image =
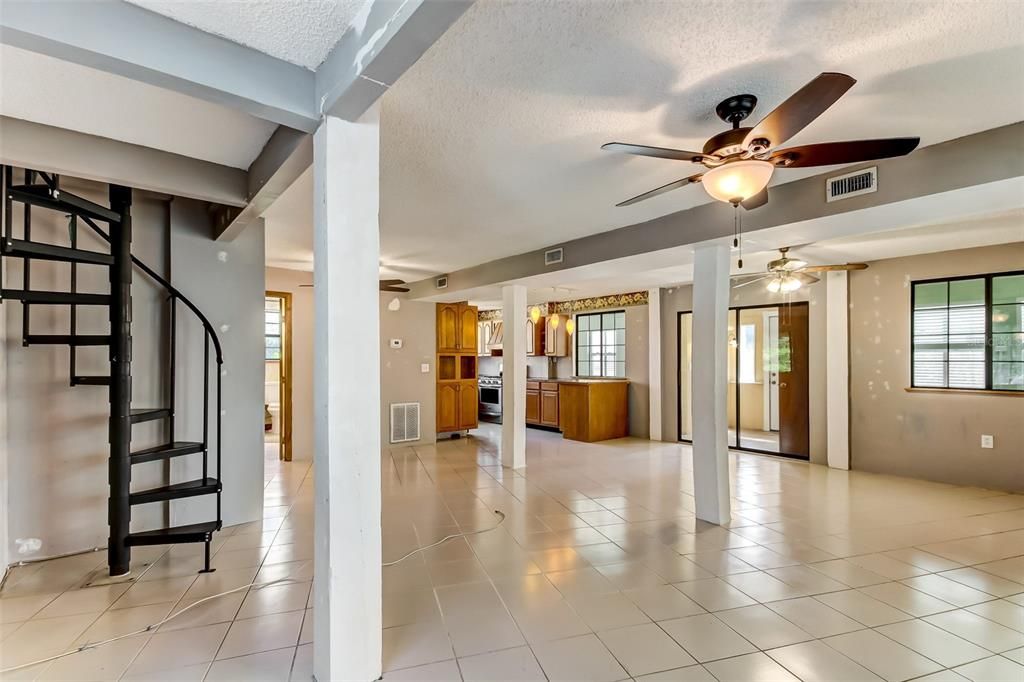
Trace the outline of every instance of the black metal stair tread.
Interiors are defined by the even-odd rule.
[[[158,419],[167,418],[172,414],[170,408],[131,408],[130,413],[131,424],[134,424]]]
[[[52,190],[46,185],[36,184],[32,185],[17,185],[8,187],[8,193],[11,198],[16,201],[57,211],[68,214],[82,215],[111,223],[120,222],[120,215],[109,208],[60,189]]]
[[[72,385],[87,385],[110,386],[110,376],[74,376],[72,379]]]
[[[45,291],[29,291],[14,289],[3,289],[0,298],[16,300],[31,304],[68,305],[109,305],[111,298],[109,294],[80,293]]]
[[[83,346],[96,346],[109,345],[110,341],[110,335],[91,335],[81,334],[73,336],[69,335],[46,335],[30,334],[25,336],[25,343],[28,345],[60,345]]]
[[[112,265],[114,260],[112,255],[103,253],[23,240],[12,239],[3,241],[3,254],[10,256],[21,256],[44,260],[102,265]]]
[[[216,493],[221,490],[221,483],[216,478],[205,478],[173,484],[136,492],[130,494],[130,503],[134,505],[191,497]]]
[[[152,545],[179,543],[206,542],[212,533],[221,530],[221,521],[210,521],[201,523],[130,533],[127,538],[127,544],[131,546]]]
[[[203,443],[199,442],[174,442],[137,451],[131,453],[131,460],[133,464],[170,459],[176,457],[203,452]]]

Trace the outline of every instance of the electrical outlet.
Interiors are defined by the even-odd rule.
[[[994,438],[992,435],[982,434],[981,437],[981,447],[986,449],[990,449],[994,448]]]

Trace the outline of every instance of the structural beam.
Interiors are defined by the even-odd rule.
[[[214,223],[215,239],[232,240],[253,221],[263,214],[313,163],[313,138],[309,134],[280,125],[272,135],[258,156],[249,167],[247,175],[247,204],[241,209],[226,209],[217,212]]]
[[[826,410],[827,432],[827,463],[831,468],[850,469],[849,415],[849,320],[848,273],[844,271],[826,273]]]
[[[44,2],[8,2],[0,13],[0,43],[75,63],[241,110],[254,116],[308,132],[316,129],[319,117],[314,98],[314,72],[125,2],[82,2],[75,0],[48,0]]]
[[[146,147],[42,124],[0,116],[0,160],[4,164],[83,178],[114,185],[120,185],[231,206],[244,206],[247,200],[245,171]]]
[[[473,0],[375,0],[366,4],[316,73],[315,86],[318,111],[354,121],[403,75],[472,4]]]
[[[314,535],[314,673],[316,680],[377,680],[382,673],[381,461],[379,332],[379,110],[374,106],[358,123],[327,116],[314,137],[314,320],[314,404],[315,438],[314,469],[316,480]]]
[[[691,394],[693,431],[692,448],[695,506],[697,519],[719,525],[728,523],[731,517],[728,448],[727,390],[729,286],[729,251],[726,245],[719,243],[698,245],[695,251],[695,265],[693,289]]]
[[[525,285],[509,285],[502,288],[503,300],[503,373],[501,457],[503,466],[512,469],[523,469],[526,465],[526,374],[527,370],[526,353],[526,322],[524,315],[527,305],[526,299],[527,291]]]
[[[836,237],[921,223],[923,199],[934,219],[946,221],[976,213],[1020,208],[1024,185],[1024,123],[1017,123],[919,149],[908,156],[861,164],[772,187],[772,198],[766,206],[743,214],[743,231],[749,233],[764,229],[814,221]],[[448,273],[448,295],[540,275],[690,245],[730,235],[733,223],[729,205],[714,201],[653,219]],[[878,166],[878,190],[874,193],[831,203],[825,201],[824,181],[827,177],[869,166]],[[429,298],[437,294],[432,277],[409,284],[411,300]],[[564,260],[560,265],[546,266],[543,252],[554,247],[564,247]]]

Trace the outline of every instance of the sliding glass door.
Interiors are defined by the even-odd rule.
[[[806,303],[793,303],[781,306],[731,308],[728,319],[727,409],[729,446],[747,450],[807,458],[809,453],[808,384],[808,332]],[[678,338],[679,366],[679,440],[692,441],[692,403],[701,397],[691,395],[692,339],[692,313],[679,313]]]

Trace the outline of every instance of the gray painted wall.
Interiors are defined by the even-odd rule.
[[[436,308],[435,304],[411,301],[402,295],[398,297],[401,305],[398,311],[388,311],[388,305],[397,295],[381,292],[380,299],[381,417],[381,447],[390,447],[390,407],[391,403],[420,402],[420,440],[394,446],[433,444],[436,440]],[[402,349],[392,349],[389,343],[390,339],[402,339]],[[421,363],[429,364],[430,372],[421,373]]]
[[[850,320],[851,466],[855,469],[1006,490],[1024,491],[1024,397],[957,393],[912,393],[904,390],[910,383],[910,285],[913,280],[1018,270],[1024,267],[1024,242],[872,262],[867,271],[850,273]],[[980,449],[980,435],[994,435],[994,449]]]
[[[293,460],[312,460],[314,443],[313,398],[313,342],[314,320],[313,290],[311,286],[313,279],[312,272],[274,268],[266,268],[266,290],[288,292],[292,294],[292,436]]]
[[[102,386],[69,387],[69,349],[63,346],[21,346],[23,305],[7,301],[0,307],[8,332],[3,350],[8,401],[8,561],[13,561],[74,551],[107,544],[107,518],[108,390]],[[160,405],[166,366],[167,305],[158,288],[136,270],[132,296],[133,336],[133,407]],[[133,251],[159,273],[166,273],[168,221],[166,199],[137,191],[133,207]],[[67,245],[67,218],[56,212],[34,209],[32,239]],[[35,306],[30,313],[32,333],[68,333],[69,310],[61,306]],[[32,264],[32,289],[68,290],[70,265],[38,262]],[[109,373],[106,347],[79,348],[77,373],[99,375]],[[104,293],[110,291],[106,267],[79,266],[77,290]],[[79,308],[79,333],[108,333],[109,325],[105,308]],[[132,530],[158,527],[166,521],[164,505],[153,504],[135,508]],[[134,490],[164,483],[166,474],[158,462],[134,468]],[[62,177],[62,184],[69,190],[100,203],[108,202],[106,186]],[[135,447],[155,445],[163,435],[160,421],[134,427]],[[22,289],[22,264],[6,259],[5,276],[9,287]],[[80,231],[79,247],[104,252],[106,246],[83,225]],[[37,553],[17,554],[17,538],[40,538],[43,545]],[[22,205],[14,204],[14,217],[19,236]]]
[[[809,305],[809,399],[810,425],[810,457],[812,462],[824,464],[827,460],[827,426],[825,406],[826,377],[825,373],[826,343],[826,285],[824,281],[802,289],[789,298],[794,301],[807,301]],[[679,380],[678,313],[692,311],[692,284],[662,290],[662,420],[664,441],[675,441],[678,436],[678,391]],[[785,302],[785,296],[770,293],[762,287],[753,285],[731,291],[730,306],[778,305]]]
[[[204,203],[178,198],[170,203],[170,251],[172,283],[201,308],[219,334],[224,353],[223,400],[223,519],[226,526],[262,518],[263,491],[264,305],[265,279],[264,231],[263,221],[256,221],[232,242],[213,242],[211,217]],[[185,310],[179,307],[178,323],[177,408],[178,438],[202,439],[203,335],[198,321]],[[174,524],[192,523],[211,518],[214,498],[181,500],[172,507]],[[171,461],[174,480],[186,480],[202,476],[199,456]],[[215,447],[215,404],[211,401],[211,448]],[[211,349],[211,387],[217,377]]]

